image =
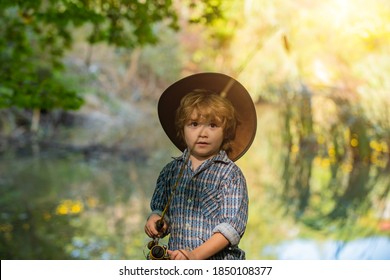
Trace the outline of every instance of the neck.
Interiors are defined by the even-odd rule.
[[[203,162],[207,160],[208,159],[200,159],[196,157],[191,155],[190,157],[191,161],[191,166],[193,171],[195,171]]]

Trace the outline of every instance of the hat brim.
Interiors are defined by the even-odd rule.
[[[246,89],[238,81],[231,77],[224,74],[208,72],[195,74],[184,78],[174,83],[163,92],[158,103],[158,117],[163,128],[168,137],[179,150],[184,151],[186,147],[180,140],[175,125],[175,119],[176,111],[180,104],[181,99],[186,95],[196,89],[205,89],[222,95],[230,100],[236,111],[239,122],[236,129],[236,134],[231,144],[232,149],[228,152],[228,156],[233,162],[242,157],[250,147],[255,137],[257,126],[257,119],[255,107],[251,97]]]

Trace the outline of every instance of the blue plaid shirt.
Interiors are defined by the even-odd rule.
[[[225,151],[220,151],[216,156],[204,162],[194,172],[191,167],[191,160],[187,162],[183,175],[176,189],[165,218],[169,225],[169,241],[168,246],[170,250],[184,249],[191,250],[199,246],[211,237],[216,231],[222,234],[231,242],[228,247],[209,259],[245,259],[245,252],[238,248],[238,244],[245,231],[248,214],[248,196],[245,178],[237,165],[227,157]],[[151,202],[152,213],[161,214],[165,206],[178,177],[181,167],[185,162],[188,152],[187,150],[179,157],[174,159],[163,168],[158,178],[156,187]]]

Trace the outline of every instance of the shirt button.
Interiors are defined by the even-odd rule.
[[[192,202],[192,199],[188,199],[187,202],[190,203]]]
[[[188,229],[190,228],[190,224],[188,223],[185,224],[187,230]]]

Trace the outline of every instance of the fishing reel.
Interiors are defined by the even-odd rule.
[[[154,238],[154,239],[149,242],[148,241],[147,247],[150,251],[145,256],[147,260],[168,260],[170,259],[167,251],[168,249],[169,248],[165,245],[159,245],[159,238]],[[158,220],[156,222],[156,228],[158,232],[162,233],[163,231],[164,223],[163,216]]]
[[[147,245],[147,247],[149,250],[148,254],[146,256],[147,259],[150,260],[169,260],[169,256],[167,252],[168,249],[166,245],[159,245],[159,241],[156,237],[156,239],[150,241]]]

